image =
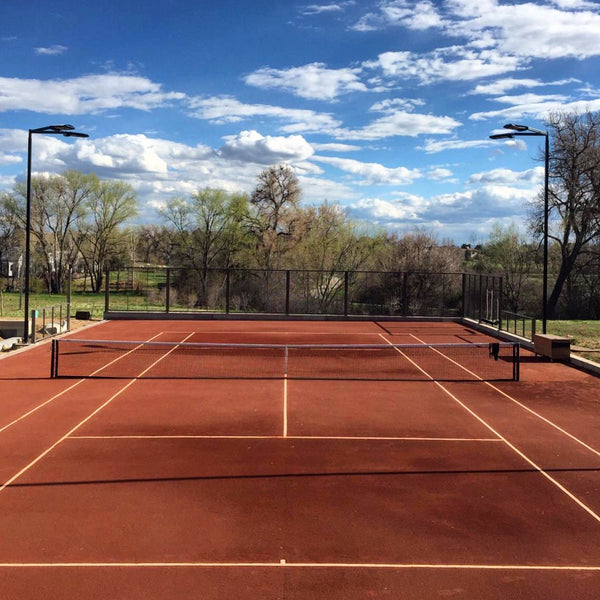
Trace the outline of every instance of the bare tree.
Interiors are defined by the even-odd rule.
[[[84,174],[77,171],[67,171],[61,175],[43,176],[33,177],[31,184],[31,230],[34,242],[34,256],[42,267],[48,290],[52,293],[60,293],[67,272],[75,263],[78,251],[74,235],[79,223],[86,211],[86,203],[97,180],[97,176]],[[26,189],[24,184],[17,184],[13,196],[13,205],[21,230],[25,228]]]
[[[301,194],[300,186],[297,178],[292,169],[286,165],[278,165],[270,167],[259,174],[258,183],[251,195],[251,204],[254,210],[250,220],[251,229],[256,239],[257,258],[260,266],[268,270],[275,268],[279,265],[280,259],[290,247],[298,234],[297,226],[300,220],[299,206]]]
[[[555,282],[548,299],[547,311],[550,318],[554,315],[558,302],[564,287],[578,260],[594,250],[593,242],[600,236],[600,114],[588,112],[582,114],[564,113],[556,113],[549,118],[548,127],[553,134],[549,160],[550,164],[549,208],[551,225],[548,237],[559,245],[560,251],[560,262]],[[543,219],[543,203],[541,198],[534,217],[534,229],[541,234]]]

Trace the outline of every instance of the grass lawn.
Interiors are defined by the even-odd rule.
[[[571,346],[572,350],[576,355],[596,362],[600,362],[600,321],[578,320],[565,320],[563,321],[548,321],[547,328],[548,333],[567,337],[571,338]],[[541,322],[540,322],[538,331],[541,331]]]
[[[89,310],[94,318],[101,318],[104,310],[104,294],[80,293],[74,293],[72,296],[71,314],[74,315],[77,310]],[[23,295],[18,292],[0,292],[0,317],[9,318],[23,317],[24,301]],[[29,302],[30,310],[38,310],[40,313],[45,307],[48,313],[53,305],[57,307],[61,305],[66,306],[66,295],[41,293],[30,293]]]

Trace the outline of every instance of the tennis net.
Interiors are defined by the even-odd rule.
[[[179,342],[86,340],[65,338],[52,340],[51,377],[102,378],[278,379],[409,380],[462,381],[519,380],[519,345],[514,343],[406,344],[235,344]]]

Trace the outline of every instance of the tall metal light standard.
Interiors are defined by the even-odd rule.
[[[548,243],[549,199],[549,136],[548,132],[535,129],[525,125],[511,124],[506,124],[503,128],[513,130],[509,133],[503,133],[490,135],[490,139],[511,139],[518,136],[541,136],[545,137],[544,161],[545,165],[544,188],[544,217],[543,240],[543,288],[542,311],[542,330],[545,335],[547,327],[547,301],[548,279]]]
[[[54,125],[33,129],[29,129],[28,134],[27,180],[26,199],[25,251],[24,290],[24,311],[23,334],[23,342],[28,344],[29,338],[29,305],[30,271],[30,249],[31,227],[31,172],[32,138],[32,134],[62,135],[66,137],[88,138],[88,134],[78,132],[74,131],[75,128],[71,125],[66,124],[64,125]]]

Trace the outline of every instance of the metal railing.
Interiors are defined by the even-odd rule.
[[[517,335],[526,339],[533,340],[536,332],[536,321],[535,317],[508,311],[502,311],[500,322],[500,330]]]
[[[30,339],[31,343],[66,332],[70,330],[70,301],[62,304],[47,306],[37,310],[33,309],[30,314]]]

